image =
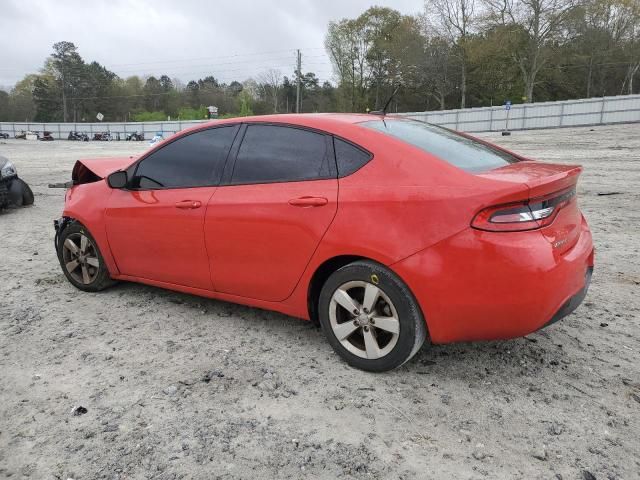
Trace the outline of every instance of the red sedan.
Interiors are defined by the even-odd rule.
[[[62,269],[69,281],[81,290],[99,291],[119,280],[139,282],[178,291],[268,309],[320,323],[331,345],[349,364],[369,371],[383,371],[402,365],[418,351],[428,335],[432,343],[513,338],[538,330],[573,311],[585,297],[593,268],[594,252],[590,230],[577,205],[576,186],[581,167],[535,162],[481,140],[421,122],[395,117],[347,114],[281,115],[213,121],[179,133],[138,157],[79,160],[73,168],[73,187],[67,191],[63,217],[56,221],[56,246]]]

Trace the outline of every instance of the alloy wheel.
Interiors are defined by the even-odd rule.
[[[96,247],[90,239],[85,235],[81,233],[73,233],[68,235],[63,244],[62,252],[63,262],[66,270],[73,279],[82,284],[87,285],[91,284],[96,278],[99,272],[100,263]]]
[[[390,299],[380,287],[368,282],[358,280],[346,282],[336,289],[332,296],[329,306],[329,318],[331,327],[334,334],[343,347],[353,354],[359,357],[373,360],[383,357],[392,351],[398,340],[400,328],[400,323],[397,311]]]

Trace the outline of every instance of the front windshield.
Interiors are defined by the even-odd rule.
[[[363,122],[358,125],[378,131],[399,139],[439,158],[463,170],[474,173],[482,172],[520,161],[512,155],[463,136],[453,131],[434,125],[410,119],[394,119],[388,118]]]

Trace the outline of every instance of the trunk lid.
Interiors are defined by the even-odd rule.
[[[527,191],[526,195],[531,205],[547,204],[563,200],[551,224],[540,228],[541,233],[552,245],[555,252],[564,253],[573,247],[579,238],[582,219],[582,215],[578,207],[577,198],[575,191],[577,182],[583,167],[576,165],[566,165],[552,164],[534,161],[522,161],[477,175],[483,178],[503,182],[519,183],[526,187]]]

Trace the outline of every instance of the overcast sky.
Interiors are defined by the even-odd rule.
[[[167,75],[186,81],[212,74],[221,81],[243,80],[270,68],[276,68],[288,76],[293,72],[295,61],[295,48],[303,51],[303,71],[314,71],[322,81],[332,79],[331,66],[324,50],[324,38],[329,21],[355,17],[373,5],[388,6],[407,14],[419,13],[423,8],[423,0],[235,0],[229,1],[173,0],[3,0],[0,4],[0,87],[11,87],[27,73],[33,73],[41,68],[46,57],[51,54],[53,42],[72,41],[85,61],[97,61],[122,77],[133,75]]]

